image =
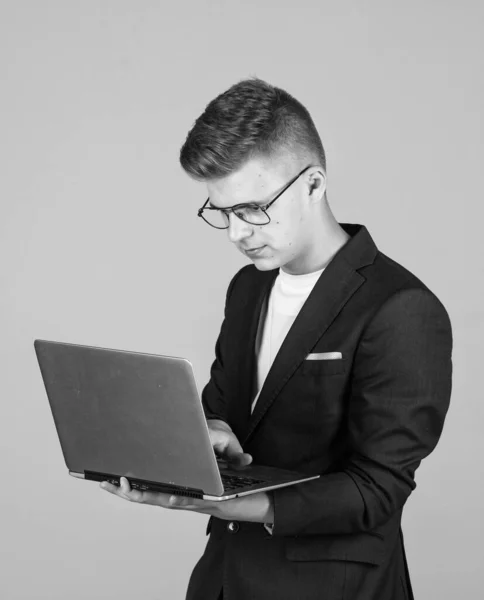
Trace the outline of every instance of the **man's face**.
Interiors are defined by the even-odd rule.
[[[314,200],[311,196],[309,182],[311,170],[301,175],[269,208],[267,213],[271,220],[268,224],[262,226],[246,223],[231,212],[229,218],[228,236],[241,252],[251,259],[259,270],[268,270],[282,267],[288,272],[296,274],[304,271],[305,258],[309,255],[314,225]],[[294,161],[258,158],[251,160],[233,174],[220,179],[208,181],[207,186],[211,205],[218,208],[225,208],[244,203],[253,203],[264,205],[271,201],[304,167]]]

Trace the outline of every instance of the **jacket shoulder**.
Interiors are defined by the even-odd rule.
[[[375,298],[379,296],[382,304],[389,300],[392,296],[404,294],[412,290],[418,290],[430,299],[433,304],[442,310],[447,313],[444,305],[434,292],[419,278],[413,273],[402,265],[379,250],[374,261],[371,265],[366,266],[359,271],[365,278],[368,292],[374,294]]]

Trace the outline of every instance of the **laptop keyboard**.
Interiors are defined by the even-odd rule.
[[[242,488],[264,483],[264,480],[257,479],[249,477],[238,476],[234,475],[221,474],[222,481],[225,491],[236,490]]]

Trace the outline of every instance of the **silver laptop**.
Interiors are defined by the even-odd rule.
[[[121,475],[128,479],[132,488],[213,500],[224,500],[316,479],[320,476],[255,465],[236,469],[215,457],[191,363],[186,359],[40,340],[35,340],[34,345],[64,457],[70,475],[92,481],[108,481],[118,486]]]

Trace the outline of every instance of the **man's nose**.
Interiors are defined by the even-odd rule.
[[[252,232],[252,226],[248,223],[238,217],[233,213],[229,213],[229,226],[227,231],[230,242],[236,243],[245,238],[250,236]]]

